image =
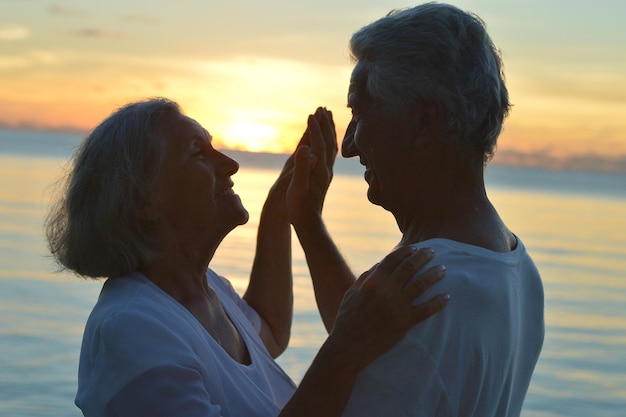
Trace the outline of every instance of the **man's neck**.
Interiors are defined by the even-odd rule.
[[[393,212],[402,235],[400,245],[416,243],[435,238],[444,238],[482,247],[499,252],[509,252],[515,245],[515,238],[502,221],[486,194],[482,171],[460,173],[442,172],[429,182],[430,186],[419,186],[419,194],[415,194],[403,208]]]

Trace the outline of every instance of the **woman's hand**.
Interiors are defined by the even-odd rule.
[[[299,218],[299,214],[305,212],[321,213],[321,208],[332,177],[332,169],[337,153],[337,145],[335,129],[331,112],[319,107],[313,115],[309,115],[306,129],[293,154],[287,159],[277,179],[271,188],[266,203],[275,203],[276,208],[289,212],[295,218]],[[294,174],[297,169],[297,176],[294,183]],[[289,194],[285,204],[285,195]]]
[[[291,223],[297,228],[301,224],[320,217],[326,194],[333,176],[333,167],[337,152],[337,142],[335,128],[332,117],[332,113],[322,108],[318,108],[314,115],[309,116],[307,129],[294,155],[294,166],[293,177],[289,184],[287,191],[286,203]]]
[[[272,356],[276,357],[286,348],[289,340],[291,325],[293,300],[291,258],[291,234],[290,221],[298,219],[316,233],[324,230],[321,218],[321,209],[332,174],[332,167],[337,151],[336,138],[331,114],[320,108],[314,115],[309,117],[309,125],[298,145],[296,152],[288,158],[278,178],[271,188],[262,210],[258,228],[257,248],[248,286],[244,298],[259,314],[262,319],[260,336]],[[346,266],[350,281],[349,285],[342,285],[337,289],[341,293],[335,305],[335,313],[345,290],[355,280]],[[324,265],[330,265],[330,256],[325,252]],[[306,257],[308,262],[311,251],[310,246]],[[312,243],[317,246],[317,240]]]
[[[378,265],[362,275],[346,293],[333,330],[315,358],[296,391],[281,413],[279,417],[340,416],[345,408],[358,375],[365,366],[388,350],[399,341],[412,326],[426,319],[444,308],[449,297],[445,295],[439,295],[422,304],[414,305],[413,301],[443,276],[446,269],[436,267],[428,269],[415,280],[410,279],[417,271],[433,258],[432,250],[422,249],[416,252],[408,247],[403,247],[389,255]]]
[[[441,267],[430,268],[415,280],[411,280],[415,273],[432,259],[434,255],[431,249],[424,248],[416,252],[411,247],[403,247],[389,255],[379,264],[363,274],[346,293],[329,340],[340,351],[335,353],[359,369],[384,353],[399,341],[410,328],[441,310],[447,303],[449,295],[439,295],[423,303],[414,305],[414,300],[420,296],[435,283],[441,279],[445,273],[445,268]]]

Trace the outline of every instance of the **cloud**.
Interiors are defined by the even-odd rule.
[[[596,172],[619,173],[626,174],[626,155],[622,154],[618,154],[611,156],[595,154],[585,154],[557,156],[548,150],[527,152],[514,150],[498,150],[495,155],[493,161],[493,165],[506,165],[532,167],[556,170],[585,171]]]
[[[623,85],[624,69],[626,69],[626,64],[620,68],[616,66],[614,69],[603,71],[584,73],[566,72],[564,71],[560,74],[542,74],[531,79],[530,76],[525,83],[525,93],[558,97],[568,101],[577,100],[588,103],[592,101],[602,103],[624,103],[626,100],[626,89]]]
[[[111,39],[120,39],[125,37],[125,34],[121,32],[111,31],[95,28],[86,28],[72,31],[70,33],[72,36],[88,38]]]
[[[12,55],[0,55],[0,71],[7,70],[23,69],[29,66],[30,62],[28,59],[22,56]]]
[[[84,17],[90,14],[85,10],[71,6],[56,3],[52,4],[48,7],[48,12],[54,15],[70,17]]]
[[[11,24],[0,26],[0,41],[8,41],[19,40],[27,38],[30,36],[30,31],[27,27],[16,25]]]
[[[4,71],[19,70],[34,67],[50,66],[59,64],[62,60],[58,54],[52,51],[42,50],[33,50],[17,55],[0,55],[0,71]]]
[[[122,16],[122,20],[123,20],[130,23],[134,23],[152,25],[157,24],[161,22],[161,20],[157,18],[151,16],[135,14],[128,14],[130,15],[126,15]]]

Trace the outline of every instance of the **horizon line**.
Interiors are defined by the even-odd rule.
[[[495,153],[493,158],[487,165],[494,165],[529,168],[537,168],[556,171],[592,172],[601,173],[626,174],[626,155],[609,156],[598,154],[576,154],[557,156],[548,152],[530,151],[522,151],[514,149],[498,149]],[[69,135],[66,139],[78,142],[82,140],[89,130],[68,127],[64,128],[46,128],[28,125],[11,126],[0,121],[0,130],[28,133],[59,135]],[[274,152],[267,150],[254,151],[236,147],[224,147],[220,149],[225,151],[272,155],[290,155],[292,152]]]

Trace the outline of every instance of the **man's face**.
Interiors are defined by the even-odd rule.
[[[383,108],[366,92],[367,69],[358,63],[352,74],[348,95],[348,105],[352,110],[352,118],[348,127],[342,143],[342,154],[345,158],[358,156],[361,164],[365,166],[365,179],[369,185],[368,198],[371,202],[393,212],[408,191],[405,185],[410,179],[409,173],[406,168],[410,160],[412,139],[408,121],[404,118],[388,116]]]

